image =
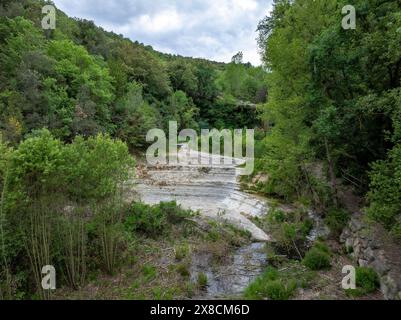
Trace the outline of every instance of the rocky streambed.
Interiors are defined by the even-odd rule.
[[[227,262],[217,266],[212,263],[212,255],[209,253],[198,253],[193,256],[190,270],[192,282],[196,284],[199,274],[203,274],[207,276],[208,284],[203,295],[196,298],[203,299],[213,299],[230,298],[240,296],[248,285],[256,279],[265,269],[267,265],[267,257],[265,249],[265,243],[252,243],[236,250],[231,258]]]
[[[190,268],[192,281],[196,283],[199,273],[206,275],[209,283],[201,299],[208,299],[238,296],[256,277],[262,273],[267,264],[266,253],[264,249],[265,243],[271,240],[269,236],[252,222],[250,218],[267,214],[269,208],[265,199],[243,192],[240,188],[239,177],[244,160],[222,157],[189,150],[185,144],[179,151],[178,155],[179,163],[175,165],[166,165],[140,166],[137,171],[138,177],[132,182],[141,201],[152,206],[161,202],[175,201],[184,208],[199,212],[204,217],[230,223],[241,229],[249,232],[254,242],[235,250],[226,261],[219,265],[211,264],[212,254],[207,252],[193,254]]]
[[[266,214],[268,210],[268,205],[264,199],[241,191],[238,179],[241,172],[239,166],[245,162],[239,159],[223,157],[190,150],[185,144],[178,152],[179,163],[175,165],[165,165],[143,166],[138,169],[138,178],[135,182],[137,191],[141,200],[145,203],[153,205],[162,202],[175,201],[184,208],[193,210],[208,218],[222,220],[231,223],[244,230],[249,231],[255,241],[264,242],[269,241],[270,237],[253,223],[249,218]],[[205,165],[199,163],[210,163]]]

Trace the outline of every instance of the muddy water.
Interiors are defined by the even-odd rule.
[[[244,162],[242,160],[217,156],[189,150],[187,146],[183,146],[178,153],[179,165],[171,165],[146,167],[139,170],[139,177],[137,181],[136,190],[143,202],[152,205],[167,201],[177,201],[182,207],[196,211],[209,218],[224,220],[250,232],[255,241],[263,242],[271,240],[267,234],[251,222],[249,218],[266,214],[268,210],[267,203],[261,198],[242,192],[238,180],[241,170],[238,166]],[[198,163],[210,163],[204,165]]]

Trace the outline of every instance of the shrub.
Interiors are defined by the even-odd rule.
[[[331,255],[331,251],[330,248],[324,243],[319,241],[314,244],[314,247],[323,252],[329,254],[327,255]]]
[[[379,278],[377,274],[372,268],[360,267],[356,269],[356,286],[364,291],[366,294],[374,292],[379,288],[380,284]]]
[[[186,263],[182,263],[177,265],[177,271],[181,276],[186,278],[190,277],[190,273],[188,265]]]
[[[265,291],[265,284],[268,282],[277,280],[279,276],[278,272],[275,268],[269,267],[265,272],[247,287],[244,294],[246,298],[251,299],[262,299],[266,297],[267,295]]]
[[[91,137],[86,140],[81,137],[76,137],[72,144],[66,146],[63,153],[64,162],[63,171],[68,193],[74,198],[79,200],[83,199],[94,200],[107,198],[115,194],[122,183],[128,179],[130,170],[134,167],[134,161],[128,151],[127,145],[119,140],[114,140],[106,135],[99,134],[95,137]]]
[[[188,244],[183,244],[185,245],[177,246],[175,249],[175,258],[180,261],[187,257],[190,251],[190,248]]]
[[[349,289],[345,291],[348,296],[353,297],[359,297],[375,292],[379,288],[380,284],[379,277],[373,269],[364,267],[360,267],[356,269],[356,289]]]
[[[174,202],[167,203],[161,203],[155,206],[151,206],[141,203],[133,203],[126,218],[125,223],[126,229],[130,232],[140,232],[152,236],[162,235],[173,224],[182,223],[187,218],[191,216],[191,212],[183,209]]]
[[[125,225],[126,229],[130,232],[139,232],[154,236],[162,233],[166,225],[166,218],[162,211],[154,207],[141,203],[133,203],[129,211],[129,215],[125,218]]]
[[[13,154],[11,161],[10,177],[13,191],[28,196],[36,197],[40,194],[50,193],[60,186],[60,169],[64,163],[62,152],[63,145],[60,140],[55,139],[48,130],[44,129],[35,132],[27,139],[20,143],[17,150]]]
[[[102,135],[85,140],[81,137],[77,138],[69,146],[54,138],[47,129],[35,131],[10,154],[7,161],[7,191],[2,193],[0,225],[0,232],[6,248],[0,248],[1,262],[5,257],[12,273],[23,272],[31,267],[33,272],[29,272],[20,287],[32,288],[35,283],[40,296],[44,297],[40,284],[41,280],[40,270],[43,265],[54,264],[58,266],[61,275],[60,280],[61,284],[67,283],[72,287],[79,287],[85,280],[86,271],[94,265],[99,266],[98,260],[103,259],[104,268],[111,274],[116,265],[122,241],[121,217],[123,212],[116,203],[112,202],[118,193],[118,187],[127,177],[132,164],[132,159],[125,144]],[[4,154],[0,158],[0,181],[3,186],[3,174]],[[112,206],[102,208],[102,203],[107,203]],[[93,225],[96,231],[91,233],[90,225]],[[96,199],[96,205],[92,207],[92,201]],[[5,148],[0,143],[0,152]],[[93,200],[82,203],[82,200]]]
[[[171,201],[173,202],[163,202],[159,204],[158,209],[165,215],[168,222],[172,224],[177,224],[182,222],[186,219],[190,217],[192,215],[190,211],[182,209],[175,201]]]
[[[303,260],[303,264],[310,269],[315,271],[320,270],[329,269],[331,265],[330,260],[330,256],[327,252],[323,251],[317,247],[313,247],[312,249],[307,252],[304,259]]]
[[[208,284],[208,279],[207,275],[203,273],[199,273],[198,276],[197,280],[198,286],[202,289],[206,288]]]
[[[266,295],[272,300],[287,300],[292,296],[298,286],[294,280],[285,281],[281,279],[278,280],[276,280],[266,283],[265,288]]]
[[[294,293],[297,287],[297,284],[295,280],[285,276],[281,276],[278,271],[274,268],[269,267],[263,274],[252,283],[248,287],[245,291],[245,297],[249,299],[261,299],[268,298],[272,300],[288,300]]]
[[[307,237],[313,227],[313,223],[306,212],[301,210],[297,210],[292,212],[286,212],[272,209],[267,216],[266,221],[262,221],[266,229],[272,236],[275,240],[275,247],[277,252],[284,253],[291,258],[296,259],[301,259],[306,246]]]
[[[325,221],[326,225],[330,228],[331,233],[336,237],[340,235],[342,231],[346,226],[350,219],[350,213],[345,210],[333,208],[329,210],[326,216]]]

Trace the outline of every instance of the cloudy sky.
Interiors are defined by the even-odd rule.
[[[96,24],[102,26],[105,30],[112,31],[151,46],[160,51],[195,57],[202,57],[218,61],[229,62],[232,56],[239,51],[244,52],[244,62],[248,61],[255,65],[260,64],[256,41],[257,34],[255,31],[259,20],[269,13],[271,9],[271,0],[53,0],[57,7],[70,16],[94,20]]]

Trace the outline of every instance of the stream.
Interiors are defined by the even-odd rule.
[[[191,272],[191,279],[193,283],[196,283],[199,273],[206,274],[208,281],[208,285],[203,295],[195,299],[219,299],[236,297],[241,295],[251,282],[253,282],[265,269],[267,265],[267,257],[265,249],[265,243],[258,242],[246,245],[236,250],[231,258],[227,262],[215,267],[212,262],[212,255],[207,253],[200,254],[196,254],[192,257]]]
[[[207,253],[193,255],[191,269],[191,278],[196,282],[197,276],[201,272],[208,276],[208,286],[205,293],[201,298],[215,298],[239,295],[265,268],[267,263],[264,249],[265,243],[271,240],[269,236],[252,222],[249,217],[264,216],[268,211],[268,205],[264,199],[241,191],[239,181],[241,171],[239,167],[245,161],[229,157],[231,164],[227,164],[227,158],[191,150],[184,144],[178,152],[178,165],[159,165],[142,167],[137,170],[138,177],[135,182],[135,189],[143,203],[154,205],[162,202],[175,201],[184,208],[193,210],[208,218],[221,220],[232,224],[241,229],[249,231],[254,242],[236,250],[226,263],[217,267],[210,263],[211,254]],[[199,160],[206,160],[210,165],[201,165]]]

